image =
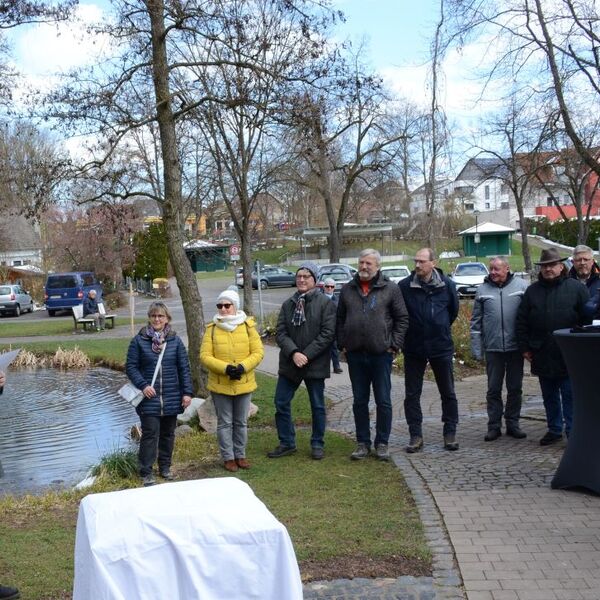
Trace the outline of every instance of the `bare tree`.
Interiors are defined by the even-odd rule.
[[[486,72],[488,82],[507,75],[522,87],[534,91],[538,103],[551,92],[556,113],[561,119],[564,129],[574,148],[593,172],[600,176],[600,164],[596,155],[585,143],[585,133],[589,112],[578,109],[581,102],[588,107],[597,105],[600,98],[600,63],[598,51],[600,36],[597,30],[600,15],[596,0],[556,0],[550,3],[539,0],[506,0],[500,3],[488,2],[484,0],[445,0],[454,21],[450,41],[462,43],[472,36],[491,34],[497,36],[492,45],[498,52]]]
[[[360,182],[369,186],[369,174],[383,172],[392,168],[401,151],[400,142],[406,134],[399,128],[394,109],[380,81],[361,62],[363,49],[361,47],[350,61],[339,64],[331,77],[320,83],[320,91],[309,91],[297,98],[297,104],[294,111],[296,136],[295,140],[299,155],[307,168],[306,176],[299,182],[315,191],[324,203],[329,230],[329,255],[332,262],[338,262],[340,258],[344,225],[350,210],[353,196]]]

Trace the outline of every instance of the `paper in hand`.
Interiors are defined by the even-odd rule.
[[[21,349],[20,348],[15,350],[7,352],[0,354],[0,371],[5,372],[7,371],[9,365],[15,360]]]

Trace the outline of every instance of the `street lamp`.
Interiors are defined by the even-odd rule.
[[[477,263],[478,259],[478,247],[480,239],[480,237],[478,231],[478,219],[480,212],[476,209],[472,212],[475,217],[475,233],[474,237],[475,251],[475,260]]]

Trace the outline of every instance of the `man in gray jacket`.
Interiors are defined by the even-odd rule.
[[[523,358],[518,346],[516,336],[516,318],[518,309],[527,286],[527,282],[512,275],[507,259],[500,256],[491,259],[489,265],[489,275],[478,289],[475,298],[470,326],[471,347],[474,357],[481,361],[485,355],[488,384],[487,394],[488,430],[484,441],[494,441],[501,436],[501,424],[503,412],[506,425],[506,434],[520,440],[527,435],[520,429],[519,424],[522,396]],[[503,381],[506,377],[507,403],[503,410],[502,393]]]
[[[377,459],[389,461],[388,443],[392,422],[391,387],[391,370],[395,355],[403,348],[405,335],[408,325],[408,313],[399,286],[384,278],[380,270],[381,257],[378,251],[366,248],[359,255],[359,271],[352,281],[343,286],[338,303],[336,332],[339,350],[345,350],[353,392],[353,411],[356,429],[357,447],[350,457],[354,460],[361,460],[369,455],[371,447],[371,437],[369,411],[370,390],[372,385],[376,407],[376,434],[374,442]]]

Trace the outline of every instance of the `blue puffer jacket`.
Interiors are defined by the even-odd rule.
[[[429,286],[422,286],[414,272],[399,283],[409,315],[409,324],[404,342],[403,353],[423,358],[437,358],[454,354],[454,347],[451,332],[451,326],[458,314],[459,302],[455,284],[437,268],[433,275],[433,284]]]
[[[193,396],[193,390],[189,362],[186,349],[182,341],[172,330],[166,337],[166,347],[161,366],[154,386],[157,394],[154,398],[144,399],[136,409],[138,415],[161,416],[169,416],[183,413],[182,400],[183,395]],[[126,365],[126,373],[133,385],[142,390],[151,383],[159,354],[153,352],[151,338],[146,335],[145,326],[131,341],[128,349]]]

